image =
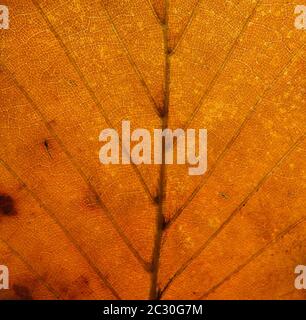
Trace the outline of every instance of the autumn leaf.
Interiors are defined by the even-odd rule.
[[[300,1],[210,0],[72,0],[2,0],[1,4],[8,6],[10,14],[10,28],[0,32],[0,264],[8,266],[10,273],[10,290],[0,290],[0,299],[306,299],[305,290],[294,289],[295,266],[306,263],[305,180],[305,137],[306,107],[305,48],[306,32],[294,27],[294,8]],[[208,132],[208,170],[204,175],[190,176],[187,165],[102,165],[99,161],[99,134],[103,129],[113,128],[120,132],[122,120],[130,120],[132,129],[143,128],[152,132],[156,128],[205,128]]]

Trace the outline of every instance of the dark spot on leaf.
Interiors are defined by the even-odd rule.
[[[229,197],[226,193],[222,192],[219,193],[219,194],[222,198],[226,199],[230,198]]]
[[[52,158],[50,150],[50,144],[48,140],[46,138],[43,142],[44,147],[46,150],[50,158]]]
[[[0,214],[7,215],[5,216],[10,216],[15,214],[14,201],[11,196],[4,194],[0,194]]]
[[[69,79],[68,82],[69,83],[71,87],[77,87],[77,84],[75,80]]]
[[[84,283],[87,287],[89,284],[89,280],[88,279],[84,277],[83,280]]]
[[[13,287],[13,289],[16,294],[20,299],[25,300],[31,300],[33,299],[32,295],[30,291],[26,286],[14,284]]]
[[[82,205],[87,209],[94,210],[100,207],[101,205],[101,200],[99,194],[96,193],[90,190],[87,190],[85,194],[85,196],[83,200]]]
[[[168,224],[168,222],[164,216],[163,216],[162,220],[163,218],[162,223],[162,230],[165,230]]]
[[[77,280],[76,282],[78,283],[79,282],[81,286],[86,286],[86,288],[89,284],[89,282],[88,278],[83,275],[81,275]]]
[[[47,150],[49,149],[49,142],[46,140],[44,140],[44,145]]]
[[[153,199],[156,204],[159,204],[164,200],[162,199],[166,197],[164,196],[161,194],[160,195],[159,189],[158,191],[157,189],[155,197]]]
[[[155,204],[159,204],[160,202],[160,196],[158,195],[157,194],[154,198],[154,200]]]

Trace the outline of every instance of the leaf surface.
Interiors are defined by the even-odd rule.
[[[245,0],[241,1],[159,0],[76,0],[72,1],[26,0],[1,1],[10,8],[10,29],[0,31],[0,263],[10,267],[11,289],[0,291],[0,299],[306,299],[305,292],[294,289],[295,266],[306,263],[305,230],[306,145],[305,140],[306,107],[305,48],[306,32],[294,28],[294,9],[298,1]],[[123,119],[131,121],[131,129],[144,128],[152,132],[158,128],[206,128],[208,132],[208,171],[202,176],[188,176],[188,165],[102,165],[99,161],[99,134],[103,129],[114,128],[120,133]]]

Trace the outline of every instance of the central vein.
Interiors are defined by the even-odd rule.
[[[158,282],[159,264],[160,257],[161,245],[163,234],[165,227],[165,217],[164,213],[165,203],[166,187],[166,183],[165,146],[165,139],[163,139],[162,148],[162,163],[160,168],[158,192],[157,201],[158,206],[157,210],[156,227],[156,233],[154,247],[153,252],[150,297],[148,298],[156,300],[159,299],[160,290],[158,286]],[[170,86],[170,59],[169,36],[169,0],[165,0],[165,19],[163,25],[163,33],[164,51],[165,61],[164,84],[164,102],[163,109],[161,113],[161,117],[162,123],[161,122],[162,129],[167,129],[168,125]]]

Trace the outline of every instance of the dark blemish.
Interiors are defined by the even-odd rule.
[[[4,194],[0,194],[0,214],[2,214],[8,216],[14,215],[16,212],[14,206],[14,200],[8,195]]]
[[[86,194],[83,200],[83,205],[84,203],[85,207],[91,210],[94,210],[98,208],[102,205],[101,202],[100,195],[90,190],[88,190],[87,189]]]
[[[25,300],[33,300],[33,299],[32,295],[30,291],[27,287],[20,285],[14,284],[13,287],[13,289],[16,294],[20,299]]]
[[[72,87],[77,87],[77,85],[76,81],[75,81],[71,79],[69,79],[68,82],[71,86]]]
[[[44,140],[44,145],[47,150],[49,149],[49,144],[47,140]]]
[[[168,222],[165,217],[164,215],[162,218],[162,230],[165,230],[167,228]]]
[[[99,207],[101,204],[101,202],[100,195],[96,193],[94,195],[95,202]]]
[[[219,194],[222,198],[227,199],[229,199],[229,197],[226,193],[222,192],[219,193]]]
[[[83,276],[80,276],[79,280],[82,285],[88,286],[89,285],[89,281],[86,277],[82,275]]]
[[[161,201],[162,203],[164,196],[163,198],[162,193],[161,195],[158,189],[156,192],[156,194],[153,199],[156,205],[157,204],[161,204]]]
[[[45,139],[43,142],[43,144],[50,158],[52,158],[50,151],[50,146],[48,140]]]
[[[157,194],[154,198],[154,202],[155,204],[159,204],[160,202],[160,196],[158,195]]]

